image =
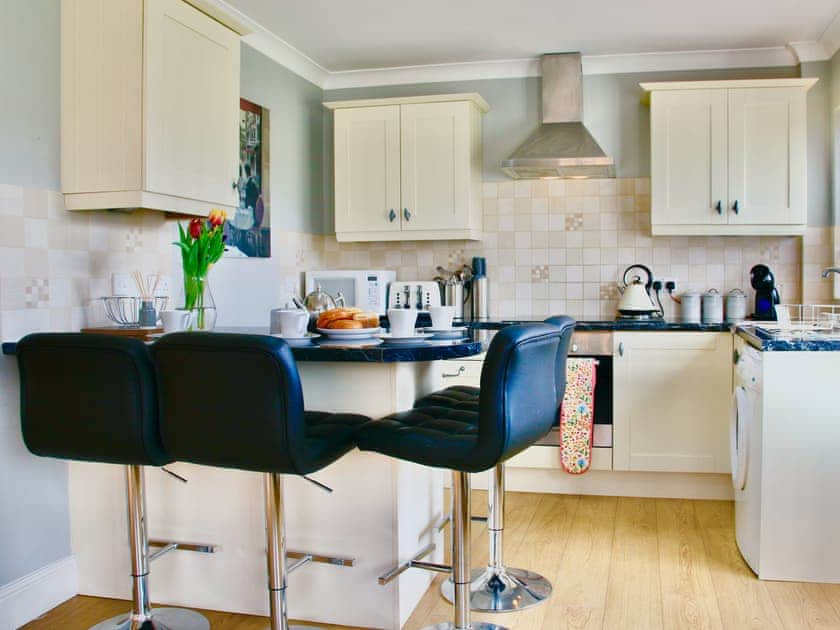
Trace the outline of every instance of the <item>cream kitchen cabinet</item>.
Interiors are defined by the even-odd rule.
[[[395,98],[324,103],[325,107],[334,110],[334,142],[335,222],[336,236],[339,241],[426,240],[435,239],[481,239],[481,181],[482,159],[481,116],[490,108],[478,94],[454,94],[428,97]]]
[[[234,208],[238,202],[239,82],[240,35],[245,30],[206,1],[160,0],[62,0],[62,99],[62,188],[67,209],[73,210],[144,208],[204,215],[213,207]]]
[[[651,116],[651,226],[653,235],[744,235],[803,234],[807,221],[806,190],[806,92],[817,79],[769,79],[758,80],[651,83],[640,84],[650,94]]]
[[[729,428],[732,388],[732,336],[728,333],[694,332],[618,332],[614,333],[613,394],[614,423],[613,470],[704,473],[729,473]]]

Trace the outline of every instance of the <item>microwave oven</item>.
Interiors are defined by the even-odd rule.
[[[305,290],[307,294],[314,290],[320,285],[321,289],[334,297],[340,293],[344,297],[346,305],[360,308],[367,311],[385,315],[387,311],[388,288],[390,283],[396,281],[396,275],[395,271],[379,270],[318,270],[305,272]]]

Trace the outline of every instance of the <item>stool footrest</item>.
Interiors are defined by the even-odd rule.
[[[452,572],[452,566],[442,564],[422,561],[422,558],[434,551],[436,547],[435,543],[431,543],[423,548],[411,559],[390,570],[378,578],[379,585],[385,585],[392,581],[402,573],[411,568],[418,568],[431,571],[446,573]]]
[[[315,553],[287,550],[286,557],[304,561],[293,564],[294,569],[307,562],[315,562],[329,564],[339,566],[351,567],[355,566],[355,558],[345,557],[329,556]]]
[[[175,550],[196,552],[201,553],[215,553],[221,549],[221,546],[210,543],[203,543],[172,541],[160,539],[150,539],[148,543],[149,548],[154,547],[162,548],[150,555],[150,560],[156,559],[171,551]]]

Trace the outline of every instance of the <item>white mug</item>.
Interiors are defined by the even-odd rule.
[[[280,333],[283,337],[294,338],[301,338],[305,336],[309,319],[309,312],[299,309],[274,309],[271,313],[271,323],[270,327],[272,333]]]
[[[387,313],[389,321],[391,335],[394,337],[409,337],[415,335],[415,326],[418,313],[416,309],[389,309]]]
[[[174,332],[186,330],[189,327],[191,319],[191,311],[185,310],[168,310],[159,312],[162,323],[164,332]]]
[[[452,328],[452,322],[455,311],[455,306],[437,306],[435,307],[429,307],[429,313],[431,318],[432,328],[436,330],[444,330]]]

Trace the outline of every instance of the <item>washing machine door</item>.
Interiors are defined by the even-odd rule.
[[[730,455],[731,471],[733,487],[739,491],[744,490],[747,480],[749,448],[749,429],[753,411],[751,396],[744,387],[740,386],[735,389],[730,427]]]

